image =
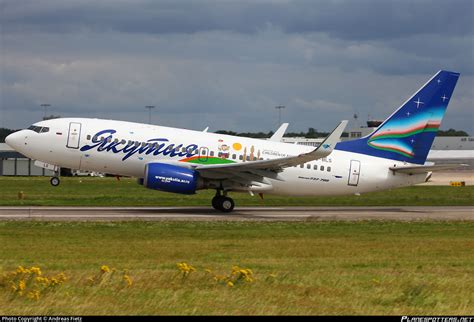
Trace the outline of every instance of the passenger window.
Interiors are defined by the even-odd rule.
[[[91,135],[87,135],[87,140],[90,140],[91,139]]]
[[[211,157],[214,156],[214,151],[210,151],[210,155]]]
[[[311,165],[309,164],[307,164],[307,169],[311,169]]]
[[[324,171],[324,166],[321,166],[320,169],[322,171]]]
[[[120,142],[119,141],[117,137],[114,141],[116,143]]]
[[[236,154],[233,154],[232,156],[232,160],[233,158],[235,161],[236,157]]]
[[[250,161],[250,156],[247,156],[246,159],[246,161]]]
[[[329,172],[331,171],[331,167],[329,165],[327,168],[328,173]]]
[[[140,146],[140,142],[136,141],[134,145],[136,147]]]
[[[318,168],[318,165],[315,164],[313,168],[315,170],[319,169]]]
[[[121,144],[125,144],[126,142],[126,140],[122,139],[121,142]]]
[[[109,138],[108,136],[107,141],[109,144],[112,140],[112,138],[110,137]]]
[[[300,167],[303,168],[304,166],[304,164],[301,164]]]
[[[243,160],[243,156],[241,155],[239,155],[239,160]]]

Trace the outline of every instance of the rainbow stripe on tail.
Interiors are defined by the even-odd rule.
[[[424,164],[442,120],[460,74],[448,71],[439,71],[419,90],[378,127],[373,133],[366,137],[356,140],[337,143],[336,149],[390,159],[419,164]]]

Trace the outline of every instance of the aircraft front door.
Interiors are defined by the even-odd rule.
[[[69,148],[77,149],[79,148],[81,132],[81,123],[73,122],[72,121],[69,125],[68,137],[66,146]]]
[[[202,147],[200,148],[199,149],[199,161],[202,162],[206,162],[208,161],[209,153],[209,149],[206,147]]]
[[[359,181],[360,173],[360,161],[356,160],[351,160],[349,174],[348,185],[353,186],[357,186]]]

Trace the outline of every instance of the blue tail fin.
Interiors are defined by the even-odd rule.
[[[439,71],[419,90],[378,127],[375,131],[368,136],[356,140],[339,142],[335,149],[369,155],[384,158],[419,164],[424,164],[451,97],[460,74],[448,71]]]

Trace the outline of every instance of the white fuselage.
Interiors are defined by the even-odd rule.
[[[187,150],[193,150],[194,161],[200,164],[216,162],[251,162],[258,159],[271,159],[297,155],[312,151],[314,147],[196,131],[120,121],[80,118],[66,118],[39,122],[34,125],[48,128],[48,132],[38,133],[32,130],[23,130],[15,133],[8,143],[21,153],[33,159],[42,161],[49,164],[76,169],[103,172],[117,175],[143,178],[146,164],[152,162],[159,162],[179,164],[192,158]],[[426,174],[408,175],[391,171],[388,167],[403,165],[403,162],[337,150],[337,148],[326,158],[294,167],[284,168],[279,174],[280,180],[267,179],[271,182],[271,188],[264,193],[287,195],[335,195],[361,193],[417,184],[425,181]],[[150,153],[146,153],[148,144],[156,143],[159,148]],[[107,132],[94,138],[97,133],[105,130],[113,130],[115,133]],[[132,148],[128,145],[131,141],[136,142]],[[98,141],[101,137],[109,142]]]

